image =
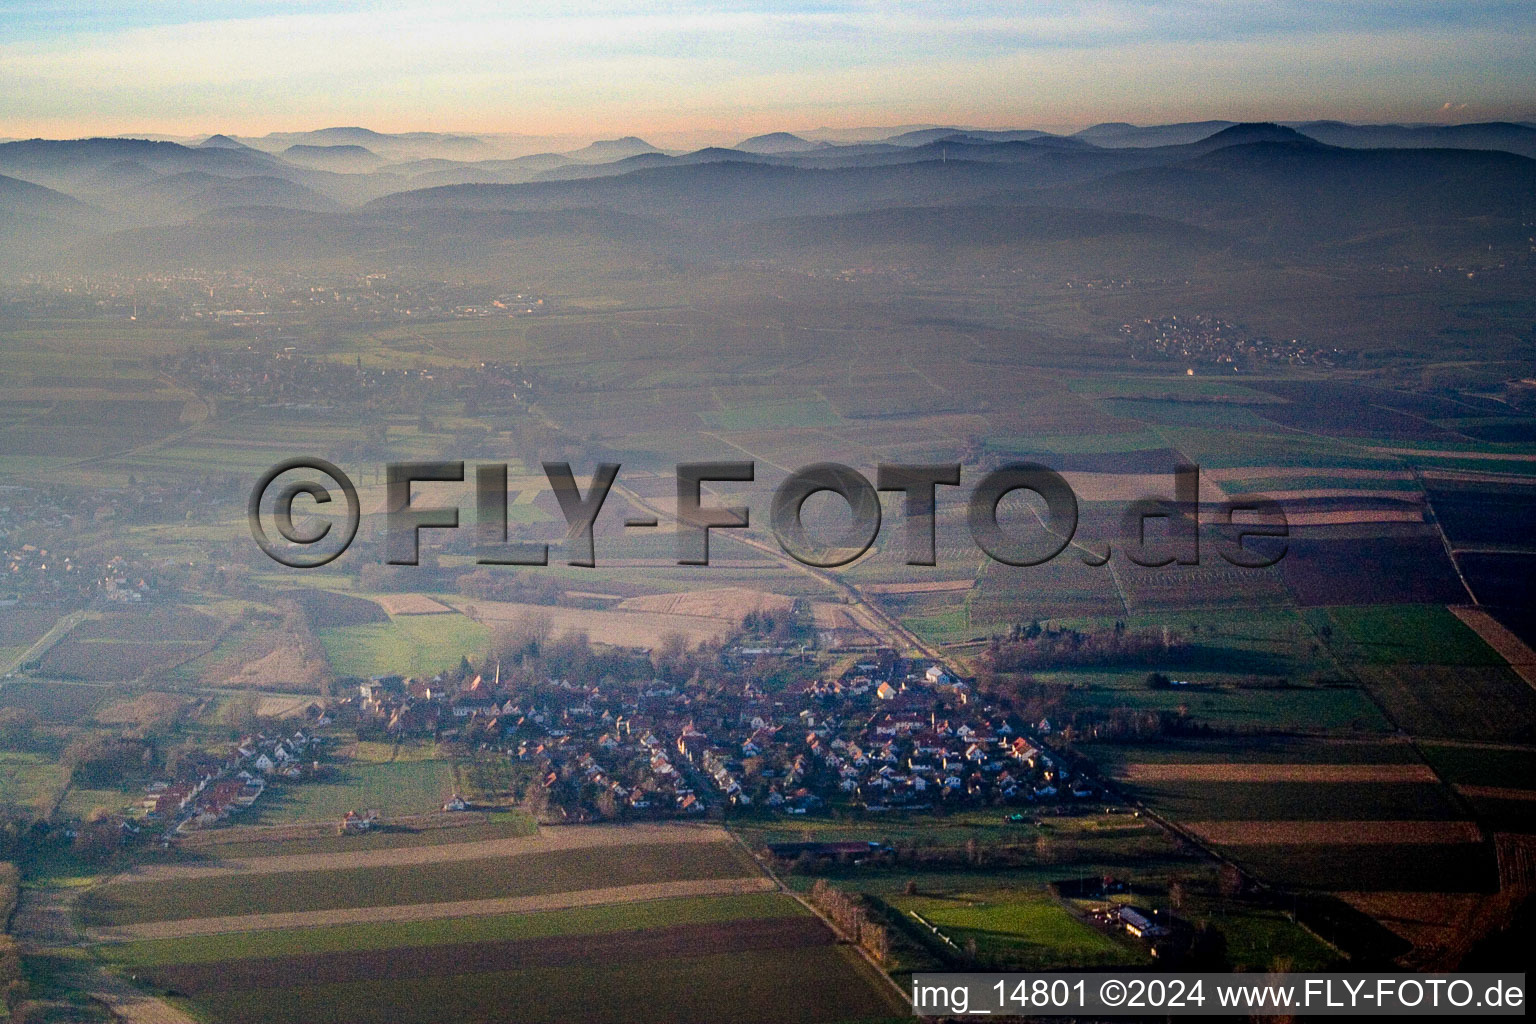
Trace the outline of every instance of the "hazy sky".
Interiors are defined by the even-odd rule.
[[[1536,118],[1536,4],[1529,0],[1039,0],[925,3],[787,2],[686,3],[661,0],[580,4],[317,0],[259,3],[240,0],[91,0],[81,3],[0,1],[0,136],[105,134],[131,131],[256,133],[354,123],[382,130],[436,129],[598,134],[719,130],[728,133],[931,122],[995,126],[1079,126],[1103,120],[1163,121],[1226,117],[1453,121]]]

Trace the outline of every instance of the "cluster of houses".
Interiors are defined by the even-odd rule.
[[[439,737],[454,736],[529,764],[552,802],[570,816],[611,816],[620,812],[665,816],[699,814],[719,805],[797,815],[835,806],[872,812],[970,806],[1058,804],[1100,797],[1095,787],[1042,747],[1040,737],[1051,732],[1050,722],[1026,723],[976,700],[969,684],[940,665],[903,658],[886,649],[867,657],[837,679],[813,679],[770,695],[749,682],[721,686],[674,686],[658,680],[647,686],[610,688],[555,679],[511,694],[493,677],[465,681],[382,678],[364,683],[355,699],[363,719],[395,735],[430,731]]]
[[[834,803],[870,811],[930,809],[942,805],[991,805],[1092,798],[1098,794],[1086,780],[1077,778],[1024,732],[1050,733],[1048,720],[1031,726],[973,702],[969,685],[938,664],[925,665],[886,653],[859,663],[837,680],[811,682],[785,696],[801,698],[773,716],[755,715],[744,724],[745,737],[728,736],[729,745],[713,745],[695,729],[692,736],[679,739],[679,752],[701,762],[726,798],[737,805],[758,805],[801,815],[823,804]]]
[[[168,830],[183,831],[211,826],[258,802],[271,779],[297,781],[319,770],[319,761],[314,759],[316,741],[300,729],[287,737],[249,736],[233,746],[223,758],[207,752],[183,760],[174,778],[154,781],[147,786],[141,806],[147,818],[167,823]]]
[[[138,604],[161,596],[170,588],[166,562],[139,555],[106,554],[99,543],[80,539],[90,526],[113,522],[142,522],[163,519],[169,510],[185,500],[204,497],[202,492],[145,483],[126,488],[73,488],[0,484],[0,578],[5,581],[0,606],[55,607],[81,606],[98,598],[118,604]],[[42,546],[22,540],[39,534],[78,538]]]
[[[1319,348],[1297,340],[1252,335],[1239,326],[1212,316],[1198,315],[1181,317],[1174,315],[1155,318],[1147,318],[1122,325],[1121,333],[1127,337],[1138,353],[1155,359],[1213,363],[1240,368],[1252,363],[1275,363],[1332,367],[1344,357],[1342,350]]]

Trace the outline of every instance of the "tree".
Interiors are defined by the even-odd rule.
[[[1197,927],[1192,939],[1187,970],[1226,971],[1229,967],[1227,941],[1219,929],[1208,921],[1203,921]]]
[[[658,675],[669,682],[678,683],[684,682],[690,678],[696,669],[686,638],[682,633],[672,632],[662,637],[661,643],[653,654],[652,660]]]
[[[492,639],[492,659],[516,663],[525,658],[538,658],[551,637],[554,622],[548,613],[526,608],[497,628]]]
[[[88,861],[98,862],[107,860],[121,845],[122,820],[102,809],[93,812],[90,820],[81,824],[77,831],[72,845],[76,854]]]
[[[83,736],[70,743],[61,754],[61,762],[70,769],[72,783],[83,788],[101,788],[116,784],[127,771],[142,765],[149,748],[144,743],[99,736]]]
[[[571,630],[549,642],[544,649],[543,658],[545,670],[552,676],[565,678],[582,679],[590,678],[593,655],[588,634],[583,630]]]

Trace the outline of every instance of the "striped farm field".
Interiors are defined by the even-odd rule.
[[[311,953],[341,952],[412,947],[421,948],[472,942],[534,939],[575,934],[599,934],[682,924],[695,924],[809,915],[800,904],[780,893],[768,893],[682,897],[516,913],[325,926],[119,942],[99,946],[98,954],[113,964],[132,969]]]
[[[1472,629],[1491,647],[1508,662],[1512,669],[1531,686],[1536,687],[1536,653],[1526,643],[1482,609],[1465,606],[1453,606],[1449,609],[1455,616]]]
[[[425,863],[186,878],[172,878],[103,885],[81,899],[81,920],[90,927],[113,927],[163,921],[501,899],[678,881],[736,879],[760,875],[753,861],[733,842],[709,843],[642,843],[453,860],[447,858],[448,847],[430,847],[443,858]]]
[[[1536,802],[1536,790],[1494,786],[1464,785],[1456,785],[1456,790],[1467,798],[1475,800],[1500,800]]]
[[[761,874],[735,878],[679,880],[520,896],[382,906],[342,907],[332,909],[245,914],[145,922],[90,929],[91,939],[107,942],[187,939],[193,937],[352,926],[376,927],[383,925],[457,920],[585,908],[608,907],[670,899],[760,894],[773,890],[774,882]]]
[[[1374,821],[1244,821],[1194,821],[1183,823],[1186,828],[1208,841],[1222,846],[1333,845],[1363,846],[1411,844],[1415,845],[1475,843],[1482,839],[1481,831],[1473,821],[1388,820]]]
[[[407,920],[113,943],[96,950],[101,959],[160,990],[175,990],[177,1003],[211,1024],[342,1024],[430,1024],[453,1019],[488,1024],[535,1021],[737,1021],[741,1023],[896,1019],[903,1010],[895,991],[797,903],[780,893],[762,892],[450,919]]]
[[[1439,780],[1427,765],[1410,763],[1378,764],[1288,764],[1266,763],[1229,764],[1211,763],[1132,763],[1124,766],[1117,774],[1120,779],[1132,783],[1180,782],[1243,783],[1435,783]]]
[[[220,857],[217,845],[201,847],[203,858],[195,863],[149,863],[138,865],[113,879],[114,884],[196,879],[236,875],[256,875],[369,868],[389,868],[592,849],[599,847],[680,844],[723,844],[728,837],[719,828],[637,823],[624,826],[555,826],[540,828],[536,834],[504,836],[439,844],[357,849],[343,852],[323,852]],[[273,849],[284,849],[280,842]]]

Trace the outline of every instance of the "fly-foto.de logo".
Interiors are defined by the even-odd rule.
[[[992,560],[1015,566],[1040,566],[1072,547],[1087,566],[1106,565],[1118,549],[1132,564],[1149,567],[1201,564],[1202,533],[1224,562],[1241,568],[1265,568],[1284,556],[1289,527],[1282,507],[1257,495],[1220,503],[1202,520],[1199,467],[1182,463],[1171,473],[1171,496],[1149,495],[1128,503],[1119,518],[1119,537],[1113,541],[1078,538],[1079,501],[1066,477],[1049,467],[1029,462],[1012,462],[983,473],[966,499],[965,526],[973,543]],[[882,529],[881,491],[900,494],[901,541],[907,566],[937,565],[937,489],[962,486],[960,464],[879,464],[873,480],[845,465],[824,461],[793,472],[776,487],[769,509],[771,530],[784,554],[809,567],[832,568],[852,563],[875,545]],[[301,457],[280,463],[263,475],[249,495],[248,518],[253,537],[264,552],[285,566],[310,569],[335,561],[356,539],[362,506],[353,480],[334,463]],[[620,463],[597,464],[584,492],[568,462],[544,462],[543,471],[566,522],[564,537],[540,541],[509,539],[508,466],[499,462],[474,465],[475,561],[481,565],[548,566],[550,544],[562,541],[569,566],[597,566],[594,526],[620,475]],[[418,565],[422,530],[459,530],[460,507],[418,503],[413,496],[417,484],[466,482],[466,462],[391,462],[385,466],[384,521],[385,562],[401,566]],[[678,565],[709,565],[711,531],[747,528],[751,522],[751,508],[706,503],[704,492],[708,484],[744,484],[756,480],[756,465],[749,460],[677,464],[674,530]],[[846,503],[848,523],[837,537],[821,538],[808,529],[803,514],[807,499],[826,492]],[[1029,498],[1032,524],[1010,522],[998,512],[1005,499],[1020,492]],[[626,529],[657,529],[662,523],[657,514],[626,518]],[[345,504],[339,522],[316,516]],[[307,515],[303,527],[295,522],[295,513]],[[281,544],[266,528],[270,520]]]

